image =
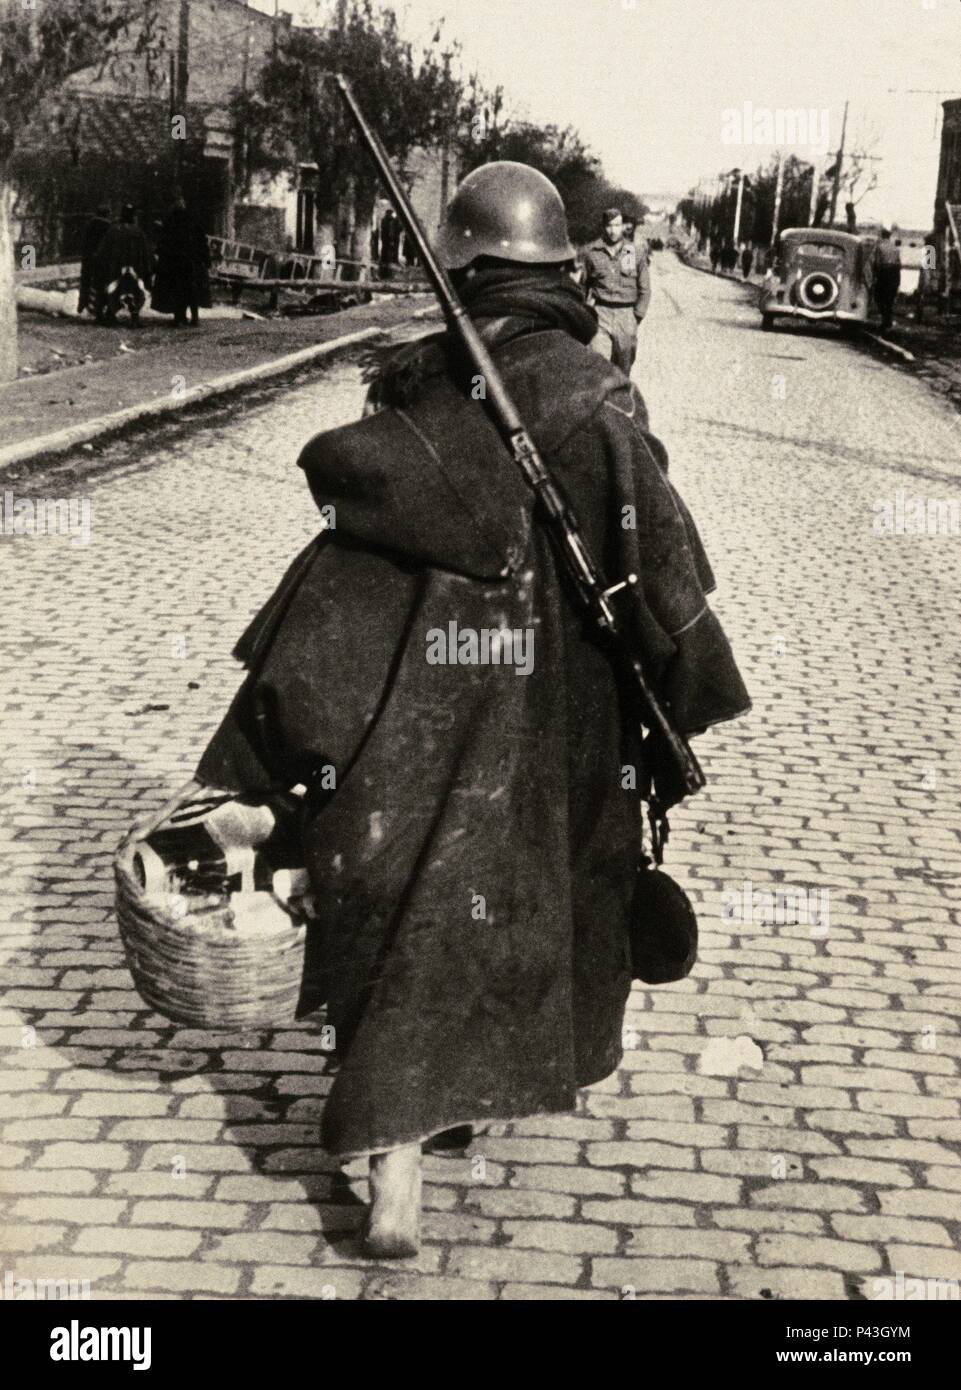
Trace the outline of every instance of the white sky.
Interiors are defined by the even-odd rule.
[[[722,142],[724,111],[744,108],[829,110],[831,148],[838,144],[844,100],[851,99],[848,148],[873,132],[878,136],[880,186],[858,209],[863,218],[887,216],[908,227],[931,225],[938,159],[935,116],[944,97],[961,95],[961,0],[396,0],[404,32],[414,40],[427,39],[438,16],[446,16],[446,33],[462,43],[466,68],[477,66],[488,85],[502,84],[518,113],[543,123],[572,124],[603,160],[610,178],[642,194],[684,194],[692,185],[739,164],[750,169],[770,155],[771,149]],[[313,0],[279,0],[297,18],[309,18]],[[258,8],[273,11],[273,0],[254,0]],[[922,89],[929,94],[910,95],[906,89]]]

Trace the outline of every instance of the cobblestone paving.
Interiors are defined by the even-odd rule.
[[[427,1160],[426,1242],[418,1260],[381,1268],[360,1257],[355,1234],[365,1190],[360,1164],[338,1175],[317,1147],[317,1116],[329,1083],[317,1024],[232,1036],[178,1028],[146,1010],[130,986],[112,917],[111,852],[131,818],[185,778],[238,680],[228,650],[316,519],[293,460],[307,434],[355,414],[361,389],[351,366],[161,447],[142,441],[120,470],[90,483],[91,544],[28,537],[4,543],[2,859],[5,891],[0,1045],[0,1275],[89,1279],[93,1297],[525,1299],[887,1297],[896,1279],[961,1280],[961,1116],[958,598],[961,536],[877,534],[878,505],[888,498],[961,499],[957,419],[919,384],[826,335],[762,334],[742,290],[661,259],[636,373],[720,576],[719,608],[755,699],[754,715],[701,741],[711,787],[675,820],[668,862],[699,903],[701,962],[686,983],[633,993],[622,1070],[582,1096],[578,1114],[501,1126],[463,1156]]]

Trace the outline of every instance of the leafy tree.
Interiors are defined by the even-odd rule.
[[[722,242],[732,240],[735,221],[739,171],[727,171],[718,178],[722,189],[710,199],[701,198],[694,189],[678,205],[677,212],[689,229],[693,229],[699,238]],[[752,242],[758,246],[768,246],[772,238],[778,167],[777,157],[745,178],[739,234],[739,240]],[[784,159],[783,181],[778,222],[778,231],[788,227],[806,226],[809,220],[812,186],[815,171],[810,164],[788,154]],[[820,175],[813,225],[821,225],[829,206],[830,191],[824,175]]]
[[[93,68],[100,76],[114,64],[156,58],[158,42],[156,27],[159,0],[27,0],[0,0],[0,380],[13,379],[17,373],[17,330],[12,222],[14,200],[13,163],[23,133],[39,124],[54,126],[65,83],[75,74]]]
[[[261,174],[292,176],[302,161],[317,165],[316,190],[321,220],[335,223],[338,241],[351,247],[355,259],[368,259],[367,229],[377,196],[377,178],[369,156],[356,139],[335,89],[324,78],[337,71],[351,78],[360,102],[376,124],[389,154],[402,165],[414,148],[453,141],[459,117],[461,86],[452,69],[458,49],[444,46],[441,27],[419,55],[402,35],[393,8],[375,6],[372,0],[339,0],[333,21],[323,28],[292,28],[280,38],[276,52],[261,71],[255,92],[237,95],[233,104],[243,181]]]
[[[579,245],[597,236],[603,208],[616,205],[640,220],[648,210],[643,201],[630,191],[614,187],[606,179],[599,159],[584,143],[576,130],[550,125],[543,127],[505,115],[503,88],[486,93],[475,75],[468,84],[461,113],[461,161],[465,173],[485,163],[501,160],[511,160],[531,165],[553,181],[564,201],[572,239]]]

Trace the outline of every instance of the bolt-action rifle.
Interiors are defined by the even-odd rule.
[[[641,720],[661,743],[670,763],[669,781],[684,788],[680,795],[693,795],[705,785],[705,777],[689,744],[674,725],[669,712],[648,681],[639,656],[622,629],[610,601],[613,595],[638,582],[635,574],[609,588],[568,503],[554,481],[522,421],[490,353],[464,307],[447,272],[437,258],[377,132],[369,124],[346,77],[337,73],[334,78],[358,133],[372,155],[400,221],[415,244],[424,269],[443,310],[451,334],[459,340],[477,374],[485,381],[487,407],[499,434],[542,507],[553,543],[572,579],[582,606],[605,635],[635,682],[641,708]],[[656,819],[664,820],[652,797],[652,829],[659,849]]]

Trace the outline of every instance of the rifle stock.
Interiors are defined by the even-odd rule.
[[[372,155],[398,217],[417,248],[421,261],[446,317],[449,330],[458,337],[477,373],[485,381],[487,407],[502,439],[544,509],[554,545],[574,583],[582,605],[606,635],[632,677],[641,703],[642,721],[663,742],[686,795],[694,794],[705,785],[704,775],[690,745],[674,725],[669,712],[649,682],[637,653],[621,628],[610,602],[611,591],[592,555],[570,507],[557,486],[526,429],[487,348],[464,307],[445,267],[438,260],[378,133],[369,124],[346,77],[337,73],[334,78],[359,136]],[[636,583],[636,576],[629,576],[625,584]]]

